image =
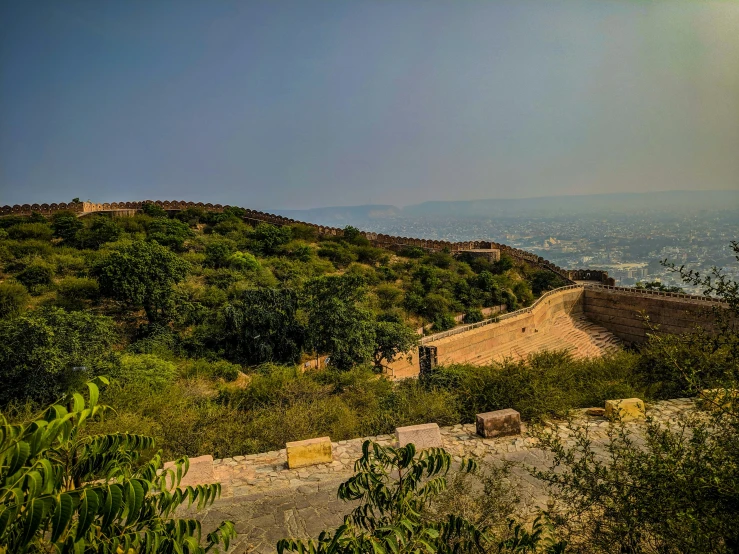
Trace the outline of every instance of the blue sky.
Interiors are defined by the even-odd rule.
[[[2,0],[0,18],[0,204],[67,201],[74,197],[103,201],[145,199],[183,199],[237,204],[262,209],[381,203],[402,205],[423,201],[675,189],[739,189],[739,2],[513,0],[509,1],[224,1]]]

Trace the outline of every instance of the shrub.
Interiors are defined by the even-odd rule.
[[[71,212],[57,212],[52,218],[52,227],[54,236],[60,238],[66,243],[73,243],[75,240],[77,232],[84,227],[83,221],[75,214]]]
[[[251,234],[251,239],[253,248],[256,252],[264,254],[272,254],[276,253],[279,246],[286,244],[292,239],[292,230],[290,226],[279,227],[260,222]]]
[[[443,313],[436,316],[433,321],[433,330],[438,332],[448,330],[453,328],[457,325],[457,321],[455,319],[451,314],[447,313]]]
[[[90,223],[76,233],[76,242],[79,248],[84,248],[99,249],[104,243],[117,241],[122,233],[121,227],[112,219],[102,216],[95,216],[88,221]]]
[[[231,382],[237,379],[241,373],[241,366],[231,363],[225,360],[217,360],[213,361],[204,359],[188,360],[183,369],[184,375],[188,377],[207,377],[211,379],[222,379],[227,382]]]
[[[176,250],[182,250],[184,246],[184,242],[192,236],[192,232],[187,224],[175,219],[159,218],[155,218],[149,225],[147,229],[147,235],[149,239],[158,243]]]
[[[8,282],[4,282],[0,284],[0,318],[4,318],[20,314],[26,309],[29,301],[29,297],[27,289],[22,285],[18,283]]]
[[[53,237],[53,232],[47,223],[23,223],[11,227],[7,229],[8,236],[12,239],[18,240],[33,239],[44,241],[48,241]]]
[[[3,516],[0,532],[0,542],[3,552],[98,552],[104,554],[123,552],[167,552],[179,549],[186,543],[188,552],[202,554],[221,543],[226,549],[235,532],[232,522],[223,522],[207,537],[205,546],[201,545],[201,529],[199,520],[173,518],[179,507],[196,503],[199,509],[209,506],[220,494],[220,485],[200,485],[179,490],[180,479],[188,470],[188,459],[177,459],[174,468],[166,470],[159,452],[149,459],[143,456],[156,446],[151,437],[124,433],[90,436],[85,433],[85,426],[110,411],[109,407],[98,404],[99,390],[95,384],[88,382],[89,400],[78,394],[65,405],[53,405],[30,421],[11,426],[0,414],[0,490],[7,492],[0,497],[0,512]]]
[[[480,309],[468,309],[464,315],[463,322],[466,324],[476,323],[484,320],[484,315]]]
[[[207,243],[205,250],[205,257],[204,264],[210,267],[219,268],[228,264],[229,257],[236,251],[237,247],[235,241],[224,238],[217,238]]]
[[[175,364],[169,361],[160,358],[152,354],[137,354],[127,353],[120,356],[120,365],[112,376],[125,385],[143,385],[155,389],[162,389],[173,381],[177,375]]]
[[[53,281],[54,272],[51,267],[43,263],[36,262],[27,267],[15,277],[17,280],[28,288],[28,290],[34,293],[38,292],[40,288],[50,285]]]
[[[88,278],[69,277],[60,281],[57,286],[57,295],[63,306],[69,308],[79,308],[83,307],[86,301],[96,301],[99,297],[99,286],[96,280]]]
[[[56,308],[32,311],[10,319],[0,320],[0,379],[4,383],[0,390],[0,406],[12,400],[28,399],[47,401],[63,394],[87,378],[109,372],[115,361],[111,348],[117,339],[114,323],[110,318],[81,312],[69,312]],[[84,367],[87,371],[76,371],[74,367]]]

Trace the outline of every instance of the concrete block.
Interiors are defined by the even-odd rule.
[[[628,421],[638,419],[644,419],[646,416],[644,403],[641,399],[635,398],[608,400],[605,403],[605,417],[614,419],[618,418],[622,421]]]
[[[424,424],[395,428],[399,446],[403,447],[411,443],[414,444],[417,450],[434,447],[442,447],[441,436],[438,424],[434,423]]]
[[[477,434],[483,437],[488,438],[513,435],[517,435],[521,433],[520,413],[512,409],[505,409],[479,414],[476,417],[476,428]]]
[[[213,457],[210,455],[205,455],[193,458],[189,458],[189,467],[188,471],[183,477],[179,486],[184,487],[215,483],[216,482],[214,470]],[[175,463],[172,461],[165,463],[163,467],[165,470],[174,468]],[[168,477],[167,483],[169,487],[170,481]]]
[[[315,438],[301,441],[289,442],[286,445],[286,451],[288,466],[291,469],[324,463],[329,463],[333,461],[332,452],[332,446],[330,438],[326,437]]]

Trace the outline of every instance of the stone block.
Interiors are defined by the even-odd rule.
[[[396,434],[399,446],[403,447],[411,443],[414,444],[417,450],[442,446],[440,430],[438,424],[434,423],[423,424],[396,428]]]
[[[521,430],[520,413],[512,409],[504,409],[480,414],[476,415],[476,430],[478,435],[487,438],[515,435],[520,434]]]
[[[286,443],[286,451],[288,466],[291,469],[319,464],[326,463],[330,463],[333,461],[331,439],[327,436],[300,441],[290,442]]]
[[[210,454],[197,457],[189,458],[189,467],[188,471],[183,477],[180,483],[180,487],[192,486],[215,483],[216,482],[214,468],[213,458]],[[165,470],[174,468],[175,463],[172,461],[165,463],[163,467]],[[171,484],[168,478],[167,485]]]
[[[613,419],[620,418],[621,421],[628,421],[638,419],[644,419],[646,416],[645,407],[643,401],[637,398],[609,400],[605,401],[605,417]]]

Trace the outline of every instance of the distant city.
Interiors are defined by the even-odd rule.
[[[367,218],[353,223],[365,230],[395,235],[453,241],[489,239],[533,252],[564,268],[586,268],[607,270],[620,286],[633,286],[640,282],[658,281],[667,286],[681,286],[686,292],[701,293],[699,289],[686,285],[659,262],[666,260],[702,272],[718,266],[734,279],[739,279],[739,270],[730,248],[730,241],[739,239],[739,212],[733,210],[669,215],[639,214],[607,214],[552,217],[468,218],[435,216],[431,217]]]

